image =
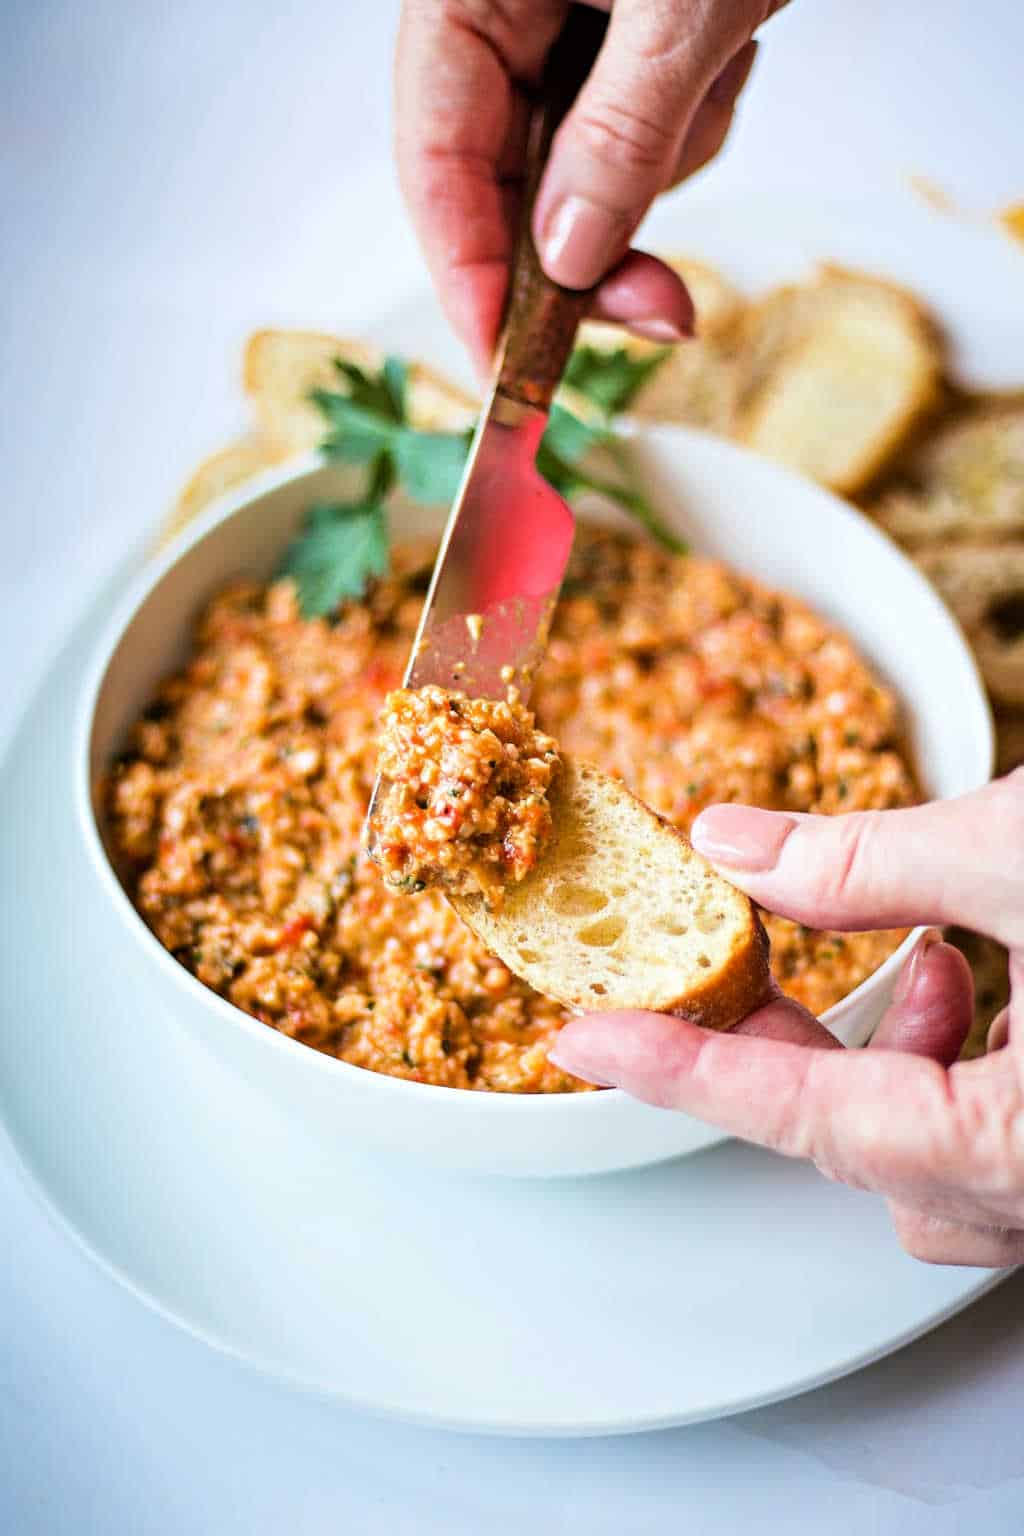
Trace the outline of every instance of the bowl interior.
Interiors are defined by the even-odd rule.
[[[661,515],[700,553],[722,558],[750,576],[801,598],[846,631],[902,701],[908,743],[923,788],[929,796],[949,797],[983,784],[992,769],[992,726],[985,695],[962,635],[937,596],[909,560],[863,516],[811,483],[726,442],[673,426],[637,433],[634,447]],[[313,457],[276,471],[218,504],[143,574],[113,620],[94,667],[80,734],[96,827],[103,834],[99,792],[102,777],[161,680],[187,658],[193,624],[206,602],[231,580],[269,578],[311,503],[352,494],[352,471]],[[398,501],[390,512],[393,536],[404,537],[440,530],[443,513]],[[580,515],[631,527],[629,520],[597,502],[579,507]]]
[[[717,557],[772,587],[797,596],[845,632],[901,702],[907,744],[923,791],[931,798],[947,798],[977,788],[991,775],[994,743],[991,713],[973,657],[955,621],[928,582],[903,552],[864,515],[807,480],[723,441],[675,429],[658,429],[641,437],[637,448],[658,507],[669,514],[696,552]]]

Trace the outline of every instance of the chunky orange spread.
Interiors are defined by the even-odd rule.
[[[163,686],[109,779],[109,841],[128,889],[156,935],[200,980],[269,1026],[350,1063],[419,1081],[496,1091],[564,1091],[583,1087],[547,1062],[546,1052],[561,1022],[561,1009],[520,982],[486,952],[435,888],[409,894],[391,890],[361,848],[361,830],[375,773],[382,706],[402,678],[428,579],[433,549],[408,545],[393,551],[392,574],[328,620],[301,618],[290,582],[232,587],[214,600],[198,626],[191,663]],[[800,604],[709,560],[669,556],[644,539],[583,527],[532,696],[538,722],[565,750],[618,775],[647,802],[685,830],[701,806],[720,799],[822,813],[908,804],[916,798],[916,784],[900,747],[897,705],[845,637]],[[821,934],[766,913],[775,974],[785,991],[819,1013],[868,976],[893,949],[899,934]]]
[[[435,885],[454,895],[482,893],[490,906],[499,907],[505,884],[519,882],[535,865],[552,829],[548,792],[560,763],[555,741],[535,728],[534,717],[512,689],[507,700],[474,699],[433,685],[414,690],[400,689],[389,694],[384,706],[379,765],[383,785],[374,816],[372,854],[388,886],[414,893]]]

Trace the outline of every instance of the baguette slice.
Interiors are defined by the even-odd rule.
[[[941,544],[915,552],[915,562],[932,582],[964,631],[991,697],[999,705],[1024,710],[1024,545],[1016,540],[993,544]]]
[[[1024,710],[998,710],[995,715],[997,750],[995,776],[1002,776],[1011,772],[1024,765]]]
[[[503,909],[492,912],[479,896],[452,898],[452,904],[485,945],[516,974],[540,992],[572,1010],[646,1009],[677,1014],[710,1029],[728,1030],[763,1000],[769,985],[767,936],[750,900],[713,871],[684,838],[619,783],[588,764],[567,759],[551,793],[554,835],[538,866],[518,884],[506,889]]]
[[[308,397],[315,388],[344,391],[345,382],[334,365],[339,358],[369,371],[381,368],[386,354],[373,344],[323,333],[294,330],[262,330],[249,337],[243,360],[243,381],[264,434],[290,454],[314,450],[325,437],[325,418]],[[408,412],[410,421],[419,431],[461,432],[474,425],[480,402],[421,362],[411,362],[408,374]]]
[[[925,438],[902,468],[913,488],[892,490],[872,509],[878,521],[895,539],[911,548],[948,540],[991,540],[1020,537],[1024,532],[1024,402],[1018,399],[992,402],[952,417]]]
[[[964,954],[971,968],[974,981],[974,1020],[960,1052],[960,1059],[972,1059],[985,1054],[989,1028],[996,1017],[1009,1002],[1010,994],[1008,954],[994,939],[957,927],[945,931],[944,937]]]
[[[778,288],[749,309],[740,327],[739,346],[744,359],[745,381],[736,436],[754,450],[780,460],[841,494],[854,495],[875,478],[937,398],[943,354],[933,324],[914,297],[902,288],[863,274],[826,266],[812,282]]]
[[[265,437],[250,436],[236,440],[203,461],[193,473],[161,527],[158,537],[158,547],[162,547],[176,536],[216,499],[280,462],[284,456],[280,448]]]

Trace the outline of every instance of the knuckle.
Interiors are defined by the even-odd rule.
[[[530,77],[534,74],[547,48],[560,29],[564,19],[565,8],[563,0],[418,0],[424,9],[433,10],[433,18],[445,26],[483,41],[513,75]]]
[[[838,842],[832,857],[817,867],[812,878],[813,900],[824,908],[841,910],[854,901],[862,901],[873,880],[872,874],[881,812],[862,812],[837,820],[835,825]]]
[[[594,105],[582,106],[575,120],[575,130],[580,144],[587,154],[615,171],[649,175],[663,171],[674,159],[677,125],[673,122],[661,122],[621,103],[605,100]]]
[[[452,23],[464,27],[493,42],[499,42],[522,34],[522,29],[530,22],[537,24],[539,17],[537,12],[547,12],[554,21],[560,10],[555,0],[548,0],[546,5],[538,5],[537,0],[434,0],[440,14]]]
[[[972,1190],[981,1198],[996,1203],[1004,1209],[1024,1207],[1024,1110],[1018,1076],[1001,1070],[1002,1062],[997,1060],[954,1065],[949,1071],[953,1132],[948,1152],[949,1168],[969,1177]]]
[[[853,1167],[841,1135],[837,1136],[835,1118],[829,1109],[831,1090],[829,1076],[831,1063],[820,1059],[815,1052],[807,1052],[803,1070],[790,1093],[780,1106],[780,1149],[790,1154],[808,1158],[824,1178],[860,1190],[866,1190],[875,1187],[861,1166]]]
[[[940,1235],[934,1222],[920,1213],[890,1207],[890,1211],[897,1240],[908,1256],[925,1263],[940,1263],[951,1254],[947,1229]]]

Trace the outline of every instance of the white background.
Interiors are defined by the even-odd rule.
[[[238,349],[248,329],[275,321],[361,329],[423,281],[388,161],[389,58],[397,8],[380,0],[308,0],[296,7],[264,0],[134,0],[7,0],[0,8],[0,453],[4,474],[0,555],[0,730],[9,728],[62,634],[105,572],[152,527],[194,461],[242,425]],[[175,1331],[116,1288],[48,1225],[10,1166],[0,1164],[0,1532],[90,1535],[368,1532],[699,1532],[1011,1532],[1024,1524],[1024,1453],[1019,1428],[1024,1372],[1024,1279],[1016,1279],[928,1339],[841,1385],[722,1424],[625,1440],[564,1443],[486,1441],[378,1423],[267,1383]],[[874,195],[925,174],[980,214],[1024,196],[1021,90],[1024,11],[1014,0],[798,0],[765,30],[761,57],[727,156],[702,181],[723,196],[837,194],[868,209]]]

